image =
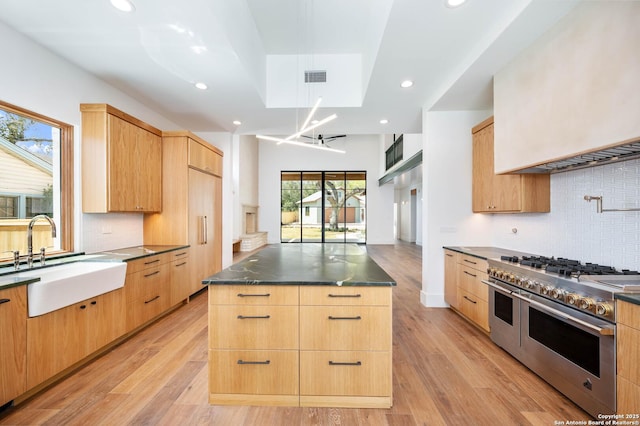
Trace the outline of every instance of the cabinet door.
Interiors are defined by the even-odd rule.
[[[26,286],[21,286],[0,291],[0,406],[26,391],[26,321],[27,315]]]
[[[136,168],[137,171],[135,184],[136,188],[136,206],[138,211],[153,212],[162,211],[162,144],[161,137],[154,134],[143,129],[136,127],[136,156],[137,161]]]
[[[493,208],[492,191],[494,171],[494,163],[492,138],[493,133],[489,126],[480,130],[473,134],[472,173],[472,206],[474,212],[491,212]]]
[[[222,249],[221,240],[222,234],[221,215],[216,212],[221,212],[221,181],[219,177],[200,172],[194,169],[189,169],[189,241],[193,266],[191,279],[199,283],[205,278],[221,270],[221,257]]]
[[[32,388],[72,365],[86,356],[90,349],[87,342],[87,333],[92,330],[87,330],[87,322],[86,318],[90,301],[84,301],[38,317],[27,318],[27,387]]]
[[[445,256],[444,265],[444,297],[446,302],[452,307],[457,308],[457,266],[458,258],[457,253],[449,250],[444,251]]]
[[[170,288],[170,263],[165,263],[157,266],[127,275],[125,283],[125,290],[127,305],[126,320],[127,332],[132,330],[161,314],[169,308],[171,304],[170,299],[171,295]]]
[[[105,346],[125,334],[126,328],[126,306],[124,294],[124,289],[120,288],[92,299],[89,303],[89,319],[87,339],[89,340],[88,345],[88,353],[93,352]]]
[[[202,284],[197,288],[195,288],[195,281],[191,279],[191,264],[188,257],[188,249],[173,253],[173,260],[170,265],[170,281],[169,279],[171,294],[171,306],[175,305],[186,299],[192,294],[196,292],[202,288]]]
[[[108,115],[108,163],[107,167],[108,173],[108,211],[136,211],[137,203],[136,195],[138,176],[138,168],[135,156],[136,127],[117,117],[112,115]]]

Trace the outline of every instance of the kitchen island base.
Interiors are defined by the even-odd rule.
[[[267,248],[234,266],[238,276],[235,280],[232,271],[226,270],[204,281],[209,284],[209,403],[216,405],[251,405],[362,408],[390,408],[392,404],[392,307],[391,289],[395,282],[358,247],[320,248],[314,245],[294,248]],[[255,276],[247,283],[247,271],[254,269],[265,271],[271,265],[293,265],[286,269],[306,271],[299,278],[278,282],[271,280],[260,282]],[[342,277],[366,277],[369,281],[319,281],[336,279],[325,273],[333,268]],[[314,265],[322,265],[323,277],[313,275],[313,265],[307,268],[299,262],[310,262]],[[284,253],[287,262],[273,261]]]

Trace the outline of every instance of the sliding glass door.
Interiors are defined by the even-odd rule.
[[[366,172],[331,172],[327,171],[317,172],[288,172],[281,172],[281,242],[315,242],[366,243]]]

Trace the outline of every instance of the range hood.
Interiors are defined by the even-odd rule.
[[[550,174],[564,172],[613,163],[640,158],[640,139],[632,142],[610,147],[557,160],[512,172],[517,174],[526,173],[546,173]]]

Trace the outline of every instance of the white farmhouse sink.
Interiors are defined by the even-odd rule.
[[[126,271],[126,262],[74,262],[38,269],[33,269],[15,274],[21,278],[28,278],[39,277],[40,281],[28,285],[28,311],[30,317],[38,316],[108,292],[124,286]]]

